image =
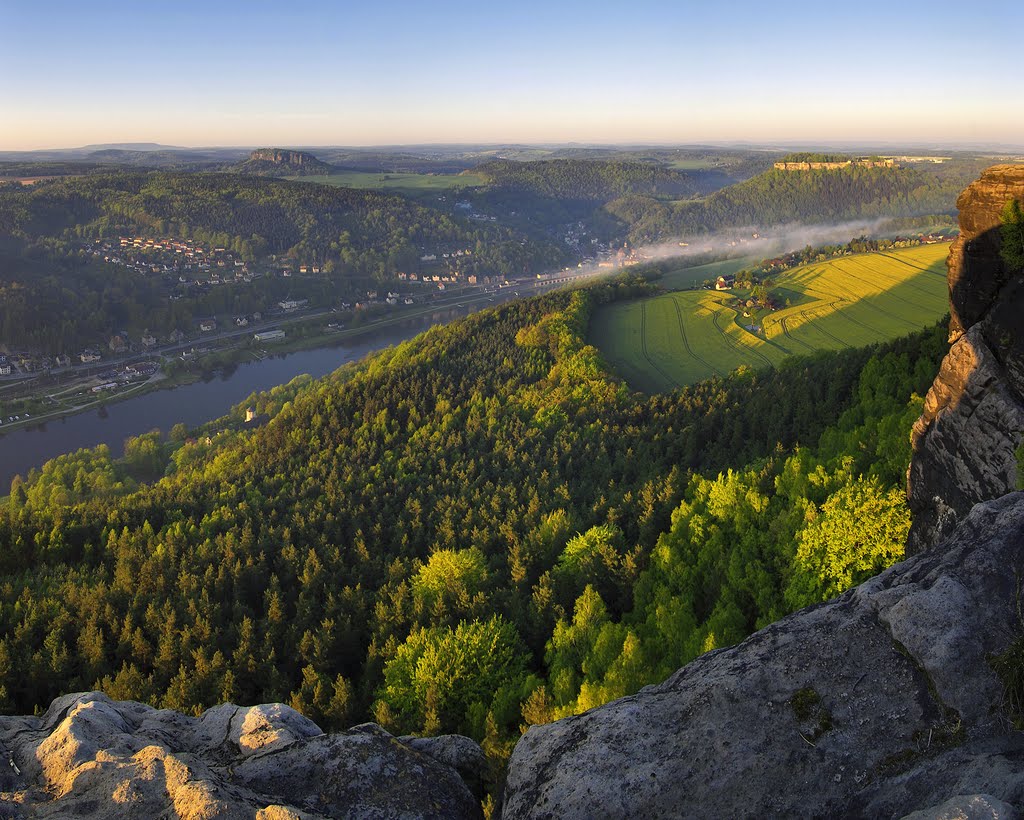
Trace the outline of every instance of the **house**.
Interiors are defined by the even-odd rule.
[[[715,286],[715,290],[721,291],[731,289],[735,283],[735,276],[719,276],[716,281]]]
[[[304,307],[308,304],[308,300],[303,299],[301,300],[286,300],[278,303],[282,310],[289,312],[297,310]]]
[[[119,335],[114,335],[109,340],[108,345],[111,351],[115,353],[119,353],[123,352],[127,349],[127,345],[123,337]]]
[[[262,342],[280,340],[285,338],[285,332],[281,330],[268,330],[270,331],[265,331],[254,334],[254,340],[258,342]]]
[[[248,318],[244,317],[236,317],[235,322],[236,326],[240,327],[244,327],[248,325]]]
[[[216,329],[217,324],[215,319],[206,319],[200,321],[199,327],[201,332],[210,332]]]
[[[142,346],[146,349],[151,349],[156,346],[157,342],[156,337],[149,333],[145,333],[141,338],[141,342]]]
[[[4,376],[11,375],[12,367],[10,363],[6,361],[0,363],[0,376]]]
[[[66,354],[60,354],[55,357],[56,366],[61,367],[71,367],[71,357]]]
[[[92,363],[101,360],[101,354],[97,351],[93,349],[86,349],[79,354],[79,357],[82,363]]]

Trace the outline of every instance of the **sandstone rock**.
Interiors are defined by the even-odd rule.
[[[263,705],[237,710],[231,721],[229,738],[237,745],[243,756],[247,756],[260,752],[266,752],[293,744],[299,740],[323,734],[317,725],[283,703]]]
[[[131,702],[114,702],[101,693],[93,692],[59,697],[41,718],[0,718],[0,817],[42,817],[87,816],[97,818],[262,818],[266,820],[305,820],[322,817],[479,817],[479,803],[453,768],[398,741],[384,731],[324,735],[315,724],[281,703],[245,708],[225,703],[196,718]]]
[[[487,761],[482,748],[468,737],[457,735],[443,735],[434,737],[420,737],[402,736],[399,740],[414,749],[456,770],[470,789],[478,798],[483,799]]]
[[[908,560],[829,603],[799,612],[758,632],[736,647],[705,654],[661,684],[575,717],[532,728],[517,744],[509,765],[503,818],[609,817],[900,816],[962,795],[985,794],[1014,805],[1024,802],[1024,737],[1011,729],[1002,708],[1002,687],[986,659],[1004,649],[1024,628],[1018,616],[1018,583],[1006,567],[1024,567],[1024,493],[976,506],[943,547]]]
[[[1001,213],[1009,199],[1024,199],[1024,165],[996,165],[984,171],[978,181],[967,187],[958,198],[960,234],[953,244],[950,255],[948,277],[951,301],[951,315],[950,334],[952,340],[981,319],[995,300],[999,291],[1006,281],[1006,272],[999,254],[1000,243],[998,231]]]
[[[959,519],[978,501],[999,497],[1015,489],[1017,477],[1016,449],[1024,432],[1024,405],[1014,390],[1006,371],[987,343],[983,326],[975,325],[953,345],[925,401],[924,413],[914,426],[912,434],[914,453],[908,476],[909,500],[914,519],[909,552],[914,553],[949,533]]]
[[[915,812],[907,816],[904,820],[1014,820],[1019,816],[1013,807],[988,795],[967,795],[955,797],[938,806]]]
[[[1000,256],[1000,214],[1010,198],[1024,200],[1024,165],[991,167],[959,196],[961,234],[953,244],[948,261],[951,317],[950,338],[953,344],[927,396],[924,411],[913,430],[914,453],[908,477],[908,501],[914,517],[907,549],[909,555],[921,551],[948,534],[975,503],[1000,496],[1016,488],[1016,450],[1024,433],[1024,273],[1006,270]]]

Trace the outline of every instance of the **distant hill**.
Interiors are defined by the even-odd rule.
[[[180,147],[155,143],[144,142],[142,143],[118,143],[92,144],[84,146],[79,150],[86,151],[113,150],[142,151],[173,150],[189,150]]]
[[[273,176],[317,175],[330,174],[335,170],[333,166],[323,162],[309,152],[277,148],[265,148],[252,151],[248,159],[230,169],[240,173]]]
[[[704,234],[735,227],[765,227],[789,223],[823,222],[955,213],[957,194],[988,164],[988,160],[961,160],[940,165],[922,164],[902,168],[853,166],[836,170],[809,170],[796,173],[774,168],[738,184],[721,189],[700,200],[669,203],[645,194],[630,194],[606,203],[605,212],[628,226],[628,238],[634,242],[660,241],[674,237]]]
[[[485,175],[494,187],[521,191],[558,199],[606,201],[615,197],[632,194],[678,198],[706,194],[721,187],[729,181],[720,171],[714,173],[723,179],[716,184],[704,173],[683,172],[659,164],[610,160],[554,159],[529,162],[497,160],[478,166],[474,171]]]

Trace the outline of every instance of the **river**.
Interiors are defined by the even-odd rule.
[[[334,346],[268,357],[260,361],[237,365],[207,379],[168,390],[158,390],[62,418],[0,434],[0,496],[5,495],[15,475],[24,475],[53,457],[80,449],[107,443],[115,457],[121,455],[125,439],[158,428],[166,434],[177,422],[194,427],[221,416],[253,392],[267,390],[302,374],[318,377],[326,375],[346,363],[360,359],[371,352],[409,339],[431,326],[469,313],[486,305],[440,309],[434,313],[376,330],[369,328],[365,333]]]

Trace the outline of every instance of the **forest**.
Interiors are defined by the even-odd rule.
[[[194,712],[226,700],[244,704],[285,700],[329,729],[372,718],[394,732],[461,732],[480,740],[497,767],[525,726],[586,709],[656,681],[703,651],[730,644],[797,607],[833,596],[901,557],[909,518],[903,495],[911,426],[947,343],[942,325],[890,344],[790,360],[775,370],[737,372],[663,395],[634,394],[610,373],[585,339],[590,315],[599,304],[652,292],[651,283],[634,274],[603,284],[512,303],[428,332],[318,381],[303,379],[251,398],[203,430],[156,432],[127,441],[123,456],[103,447],[62,456],[14,483],[0,511],[0,707],[12,713],[32,712],[61,693],[98,687],[112,695]],[[272,418],[252,431],[242,421],[248,405]]]
[[[839,170],[814,170],[797,172],[770,170],[737,184],[719,190],[702,199],[676,202],[664,202],[648,196],[630,195],[611,200],[604,207],[605,211],[627,225],[629,241],[639,244],[674,237],[707,234],[726,228],[749,226],[759,228],[790,223],[819,224],[842,221],[955,213],[956,196],[985,168],[986,161],[964,159],[948,165],[915,165],[891,168],[850,167]]]
[[[381,282],[393,282],[398,271],[415,270],[423,253],[469,249],[459,272],[520,275],[552,270],[568,259],[563,247],[541,238],[528,241],[514,230],[492,224],[470,223],[392,195],[236,175],[126,172],[54,180],[28,187],[13,184],[0,189],[0,341],[19,347],[31,346],[49,353],[72,351],[78,346],[104,341],[119,330],[164,332],[191,327],[196,317],[261,310],[283,298],[307,298],[314,304],[329,304],[337,294],[356,299]],[[247,262],[268,266],[270,254],[322,267],[320,276],[286,281],[265,278],[170,301],[159,276],[147,277],[94,259],[83,251],[84,241],[121,235],[166,236],[227,248]]]
[[[676,199],[707,194],[732,181],[722,172],[680,171],[661,164],[616,160],[553,159],[529,162],[497,160],[478,166],[475,172],[485,175],[493,187],[522,191],[562,200],[604,201],[631,194]]]

